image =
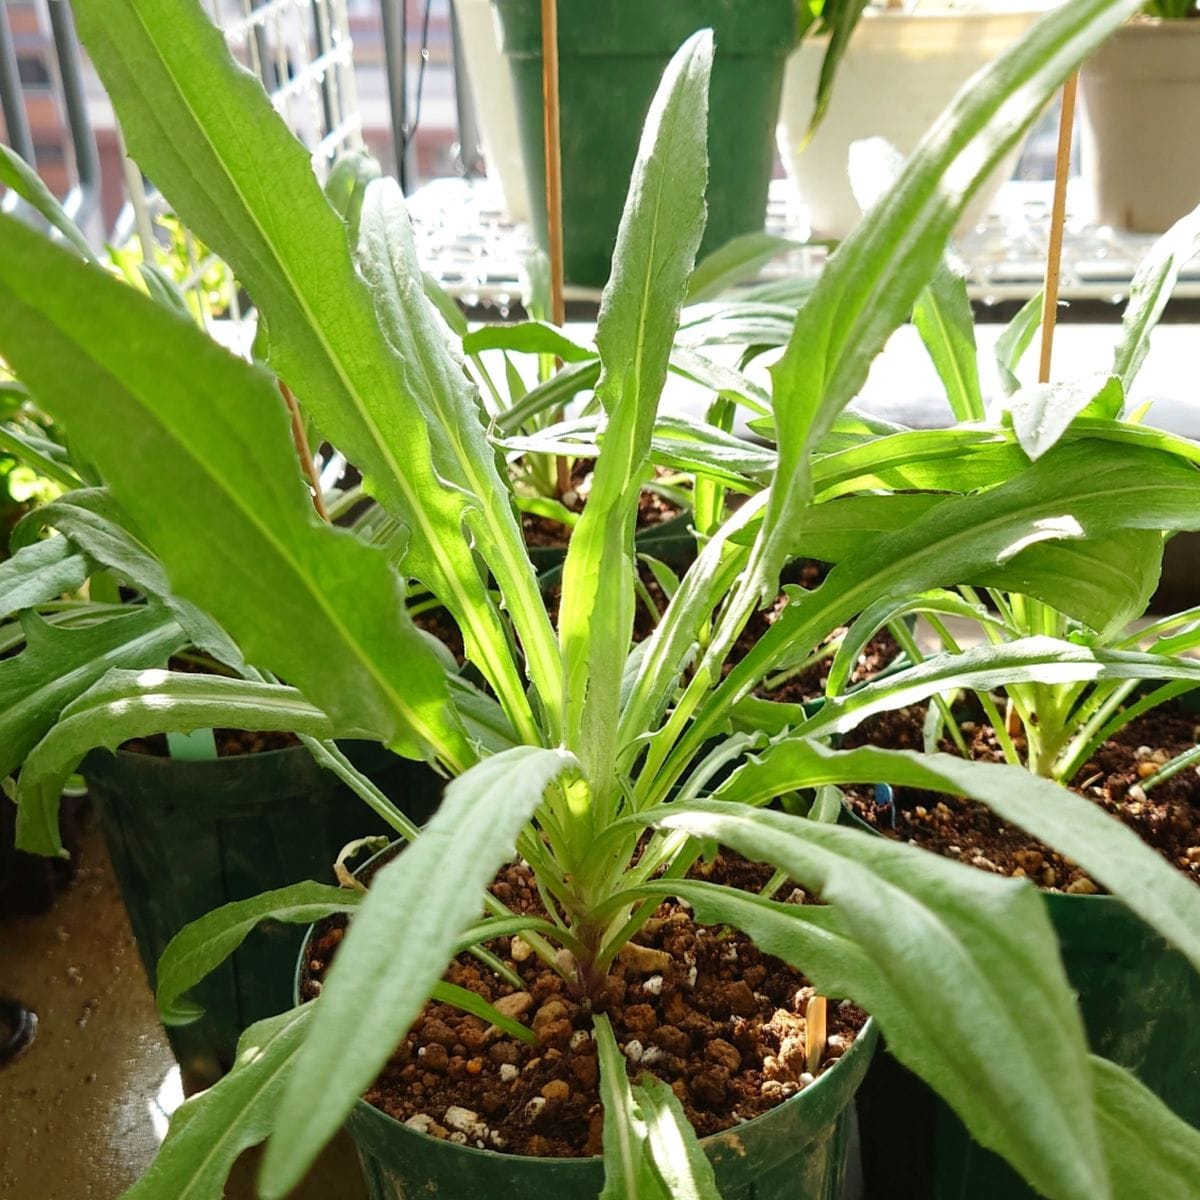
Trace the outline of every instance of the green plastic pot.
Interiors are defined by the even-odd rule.
[[[1121,902],[1112,897],[1046,893],[1043,898],[1057,934],[1068,978],[1078,996],[1091,1050],[1131,1070],[1181,1117],[1200,1128],[1200,1033],[1193,1016],[1200,1008],[1200,978],[1183,956],[1169,946]],[[925,1084],[884,1051],[875,1058],[858,1098],[866,1195],[873,1200],[909,1200],[916,1196],[939,1200],[1034,1200],[1037,1195],[1002,1158],[976,1144],[951,1109]]]
[[[795,34],[795,0],[565,0],[558,8],[563,215],[566,279],[574,284],[600,288],[608,279],[615,239],[645,116],[668,59],[693,32],[708,27],[715,31],[716,51],[710,94],[708,217],[702,255],[737,235],[761,230],[775,158],[775,133],[785,62]],[[521,143],[535,234],[544,249],[547,245],[543,120],[540,0],[493,0],[514,85]]]
[[[701,1142],[713,1165],[722,1200],[837,1200],[843,1195],[851,1105],[874,1052],[876,1029],[870,1021],[841,1060],[811,1085],[764,1115]],[[548,1159],[509,1155],[452,1144],[414,1131],[360,1100],[346,1126],[358,1150],[371,1200],[404,1200],[415,1196],[453,1200],[476,1195],[481,1200],[513,1196],[595,1200],[603,1188],[603,1167],[600,1158]]]
[[[99,812],[103,833],[151,987],[155,981],[155,966],[167,943],[184,925],[220,905],[309,878],[333,883],[332,863],[341,847],[358,836],[395,834],[331,773],[316,764],[306,748],[296,748],[204,761],[184,761],[129,752],[95,751],[81,768]],[[265,921],[228,960],[188,993],[206,1012],[197,1022],[167,1029],[167,1035],[189,1088],[208,1086],[232,1066],[238,1035],[252,1022],[288,1009],[292,1002],[290,976],[305,932],[300,926]],[[428,818],[438,802],[442,781],[425,765],[401,760],[373,742],[342,745],[358,767],[418,824]]]
[[[846,1054],[814,1083],[765,1114],[701,1141],[714,1170],[722,1200],[841,1200],[845,1186],[852,1105],[876,1050],[877,1029],[869,1019]],[[605,1177],[601,1158],[548,1159],[506,1154],[459,1145],[419,1133],[360,1099],[353,1109],[345,1127],[357,1147],[370,1200],[407,1200],[411,1197],[494,1200],[515,1196],[553,1200],[597,1200]],[[300,1003],[300,987],[309,956],[306,949],[316,927],[309,927],[292,974],[292,1004]],[[360,877],[395,853],[395,845],[374,856],[354,872]]]

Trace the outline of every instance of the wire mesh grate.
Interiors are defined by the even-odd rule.
[[[315,172],[322,181],[339,152],[364,146],[354,76],[353,51],[345,0],[208,0],[209,16],[223,32],[232,54],[262,82],[277,112],[311,154]],[[199,244],[192,233],[175,222],[165,199],[127,160],[126,179],[128,202],[116,223],[113,240],[120,247],[137,238],[143,256],[153,256],[174,271],[176,281],[207,326],[219,315],[240,324],[244,318],[237,286],[222,261]]]

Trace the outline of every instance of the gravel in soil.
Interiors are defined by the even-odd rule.
[[[1200,717],[1173,702],[1138,718],[1098,750],[1071,782],[1072,789],[1118,818],[1183,873],[1200,883],[1200,775],[1187,769],[1147,792],[1141,784],[1161,764],[1195,745],[1200,735]],[[1078,867],[1056,851],[1000,819],[985,806],[969,799],[898,787],[892,808],[878,808],[870,790],[847,789],[848,798],[856,815],[882,833],[993,873],[1028,878],[1045,890],[1087,895],[1104,890]],[[925,706],[915,706],[869,719],[843,739],[845,748],[867,744],[899,749],[921,749]],[[974,760],[999,762],[1004,760],[991,727],[984,722],[966,722],[961,724]],[[958,754],[952,743],[945,739],[939,747],[943,752]]]
[[[852,1043],[867,1017],[848,1001],[829,1001],[827,1046],[816,1073],[807,1070],[805,1005],[814,993],[803,976],[779,960],[760,953],[749,939],[734,930],[695,924],[687,907],[673,900],[661,904],[645,928],[614,964],[597,1005],[607,1013],[633,1079],[647,1069],[671,1086],[700,1137],[716,1133],[771,1109],[828,1070]],[[518,971],[525,988],[514,989],[465,953],[452,962],[444,978],[482,996],[532,1028],[539,1040],[533,1048],[450,1006],[429,1003],[366,1096],[368,1102],[414,1129],[465,1145],[539,1157],[577,1157],[601,1152],[602,1121],[597,1054],[587,1005],[518,938],[502,938],[489,947]],[[319,994],[322,978],[344,934],[345,919],[333,918],[318,927],[301,992],[305,1000]],[[712,864],[699,863],[692,873],[712,881],[757,890],[766,884],[770,871],[723,852]],[[490,890],[516,912],[543,912],[529,868],[515,864],[503,870]],[[787,884],[775,898],[804,903],[805,895]]]

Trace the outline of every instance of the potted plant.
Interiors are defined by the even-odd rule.
[[[436,779],[373,744],[333,746],[311,727],[310,750],[289,734],[250,735],[223,727],[215,732],[201,720],[197,732],[141,740],[136,748],[90,754],[80,768],[99,813],[105,842],[152,987],[157,959],[175,933],[215,905],[256,894],[269,879],[278,887],[302,873],[333,880],[333,862],[342,847],[362,834],[387,832],[393,827],[361,810],[356,796],[326,765],[342,766],[345,751],[418,821],[437,805]],[[43,524],[61,529],[61,535],[20,545],[0,580],[6,615],[18,604],[16,617],[0,625],[9,656],[0,661],[0,693],[4,698],[2,775],[19,774],[27,757],[51,731],[87,719],[82,696],[112,669],[155,680],[163,702],[177,688],[194,703],[253,672],[211,622],[167,593],[161,569],[127,529],[101,489],[77,488],[27,517],[16,532],[23,541]],[[205,1020],[167,1032],[189,1087],[208,1086],[232,1065],[237,1038],[246,1026],[289,1005],[286,970],[299,944],[294,932],[279,926],[263,929],[246,952],[204,983]],[[106,577],[155,591],[122,604],[91,602],[84,597],[58,597]],[[377,790],[375,808],[391,813],[391,803]],[[163,671],[170,658],[190,673]],[[31,838],[18,816],[18,841]],[[195,652],[199,642],[222,657]],[[173,864],[169,879],[162,874],[162,863]]]
[[[1197,834],[1187,819],[1187,790],[1157,804],[1150,794],[1196,760],[1191,708],[1169,712],[1177,698],[1200,684],[1192,652],[1198,640],[1194,609],[1149,620],[1145,615],[1163,562],[1163,538],[1150,529],[1125,532],[1080,557],[1074,594],[1047,603],[1033,595],[967,587],[894,599],[854,623],[830,672],[828,703],[808,721],[809,733],[839,732],[855,743],[883,736],[885,745],[951,743],[962,756],[1000,759],[1075,788],[1116,814],[1177,868],[1197,873],[1186,850]],[[1026,838],[1008,835],[980,811],[952,798],[931,806],[926,795],[899,797],[886,790],[882,796],[855,795],[856,812],[886,834],[935,848],[990,871],[1027,875],[1047,890],[1046,907],[1057,930],[1068,974],[1078,993],[1092,1046],[1132,1070],[1188,1122],[1200,1124],[1194,1082],[1200,1070],[1200,1048],[1176,1016],[1200,1001],[1200,982],[1180,957],[1120,903],[1068,862]],[[1077,382],[1019,389],[1009,397],[1001,439],[1036,460],[1061,439],[1100,438],[1156,444],[1186,463],[1200,462],[1200,447],[1147,426],[1144,408],[1127,413],[1124,403],[1181,266],[1194,254],[1198,209],[1158,242],[1138,269],[1110,372]],[[905,1110],[925,1116],[901,1132],[879,1119],[864,1125],[864,1155],[872,1194],[901,1196],[914,1187],[933,1196],[964,1187],[973,1194],[1032,1195],[1003,1163],[974,1144],[925,1088],[882,1055],[873,1066],[862,1095],[867,1114],[879,1113],[903,1094]],[[848,697],[835,695],[858,650],[879,626],[917,611],[942,642],[943,653],[924,660],[903,627],[893,627],[917,665]],[[920,684],[977,669],[1000,647],[1009,655],[1020,646],[1027,656],[1027,676],[979,693],[965,716],[961,695]],[[984,413],[966,399],[981,392],[970,354],[943,378],[968,386],[950,392],[951,406],[962,422],[981,421]],[[985,645],[964,652],[944,621],[948,617],[977,623]],[[893,687],[912,701],[933,696],[922,729],[916,712],[897,722]],[[931,335],[946,323],[922,320],[918,325],[936,362],[945,367],[944,348]],[[887,500],[871,499],[873,528],[884,527]],[[827,544],[818,548],[836,558],[854,552],[851,543]],[[1159,742],[1174,735],[1183,751],[1175,762]],[[888,713],[889,732],[871,728],[871,714]],[[906,511],[891,518],[897,527],[914,517],[912,505],[897,498]],[[1016,350],[1001,365],[1015,387]],[[944,437],[967,441],[971,427],[962,424]],[[1087,665],[1071,666],[1079,646],[1086,646]],[[1005,335],[1000,344],[1019,347],[1019,339]]]
[[[663,896],[686,899],[704,925],[745,929],[762,950],[803,966],[816,992],[792,997],[775,1065],[797,1090],[775,1111],[827,1142],[871,1036],[806,1081],[795,1054],[817,1055],[824,996],[849,996],[870,1010],[900,1054],[947,1097],[972,1130],[1053,1197],[1122,1195],[1150,1176],[1184,1194],[1200,1141],[1126,1072],[1090,1057],[1040,900],[1027,883],[1000,880],[831,822],[824,793],[805,817],[766,809],[773,798],[868,771],[967,792],[1062,848],[1199,963],[1196,892],[1104,815],[1046,780],[1018,794],[1008,767],[880,752],[839,752],[788,731],[772,741],[727,733],[739,702],[759,681],[874,601],[994,570],[1010,587],[1028,561],[1020,543],[1040,534],[1039,561],[1068,587],[1070,556],[1055,564],[1056,537],[1099,538],[1145,516],[1172,527],[1162,495],[1197,497],[1194,473],[1137,446],[1115,467],[1156,507],[1129,513],[1094,501],[1091,465],[1057,449],[976,496],[951,496],[898,537],[889,532],[788,608],[727,676],[719,667],[761,599],[771,599],[800,529],[825,505],[813,499],[812,456],[880,348],[919,295],[971,186],[1037,109],[1058,80],[1130,7],[1090,0],[1055,13],[956,104],[938,136],[918,149],[898,187],[833,260],[804,309],[774,380],[779,462],[772,481],[712,533],[649,639],[632,652],[633,514],[650,458],[654,415],[703,222],[709,34],[692,36],[671,63],[647,123],[598,329],[606,416],[594,490],[568,550],[556,638],[473,397],[430,317],[399,191],[382,180],[368,187],[353,241],[314,183],[306,154],[268,114],[260,87],[238,70],[199,9],[161,0],[83,4],[80,22],[138,156],[266,310],[276,364],[410,532],[401,569],[470,617],[462,623],[496,698],[458,691],[398,604],[404,586],[389,557],[316,520],[292,463],[287,416],[272,378],[18,224],[0,219],[0,346],[98,463],[181,593],[204,605],[255,659],[293,683],[260,708],[263,723],[303,713],[442,763],[455,778],[437,815],[361,892],[306,884],[218,910],[180,935],[159,965],[159,1004],[180,1016],[179,997],[261,919],[354,914],[317,998],[246,1032],[237,1069],[178,1115],[157,1162],[132,1194],[176,1196],[197,1183],[212,1191],[241,1149],[271,1133],[260,1189],[283,1196],[321,1145],[352,1112],[376,1188],[439,1190],[560,1185],[646,1198],[789,1186],[798,1133],[745,1153],[764,1127],[751,1123],[699,1150],[676,1092],[647,1072],[629,1079],[646,1046],[617,1035],[619,958],[642,997],[688,985],[650,945]],[[442,1032],[425,1006],[431,997],[481,1018],[475,1033],[556,1063],[593,1059],[588,1119],[603,1117],[604,1166],[499,1154],[477,1111],[445,1109],[447,1139],[389,1126],[412,1149],[393,1158],[379,1147],[358,1098],[419,1018],[431,1077]],[[560,1007],[523,1022],[533,998],[446,967],[458,950],[489,942],[506,953],[499,980],[536,958]],[[91,739],[65,730],[25,762],[21,813],[46,830],[62,774]],[[89,699],[105,741],[163,719],[153,686],[114,676]],[[684,876],[717,845],[767,865],[767,895],[784,879],[821,897],[815,906]],[[489,575],[517,635],[492,637]],[[563,1074],[543,1086],[532,1116],[574,1091]],[[705,1067],[674,1080],[694,1107]],[[224,531],[219,548],[190,536],[197,520]],[[837,1186],[838,1155],[824,1150],[821,1184]],[[505,1077],[488,1053],[466,1076]],[[547,916],[515,901],[537,892]],[[1045,524],[1067,509],[1077,525]]]
[[[1193,0],[1152,0],[1137,17],[1124,25],[1086,62],[1080,74],[1081,110],[1081,171],[1095,222],[1138,232],[1162,233],[1193,208],[1200,191],[1200,166],[1196,162],[1189,131],[1200,110],[1200,11]]]
[[[861,216],[850,182],[850,151],[854,141],[881,136],[906,155],[965,82],[1021,36],[1038,14],[1034,4],[986,9],[953,2],[868,4],[854,1],[821,7],[822,16],[790,56],[785,76],[779,133],[781,156],[807,210],[813,237],[845,238]],[[960,220],[968,228],[982,218],[1000,185],[1011,176],[1020,148],[1016,145],[995,166]],[[846,38],[837,66],[836,88],[825,61],[839,38]]]
[[[301,873],[333,880],[333,861],[346,843],[366,833],[386,833],[427,817],[436,805],[441,782],[430,770],[390,755],[375,743],[336,746],[311,727],[304,746],[293,732],[253,734],[254,723],[239,729],[205,727],[196,729],[89,755],[80,770],[97,806],[106,844],[152,988],[157,960],[175,932],[216,905],[255,894],[269,881],[280,887]],[[87,721],[77,702],[110,671],[153,672],[160,698],[177,691],[202,707],[205,693],[262,679],[210,617],[172,593],[164,571],[105,488],[94,468],[53,429],[19,413],[0,426],[0,438],[23,463],[52,477],[50,494],[13,528],[12,557],[0,565],[0,779],[18,775],[28,754],[61,722]],[[265,926],[245,952],[202,985],[205,1019],[167,1032],[189,1087],[208,1086],[232,1065],[237,1038],[249,1024],[289,1006],[287,971],[299,944],[295,930]],[[80,232],[26,164],[0,146],[6,176],[82,256],[98,263]],[[190,311],[168,279],[152,269],[125,275],[181,315]],[[336,772],[348,769],[347,753],[371,778],[374,815],[366,813]],[[27,390],[15,378],[7,387],[27,413],[37,413]],[[328,498],[336,517],[342,498],[331,492]],[[17,815],[3,799],[5,826]],[[16,821],[22,841],[38,839]],[[394,808],[388,796],[397,798],[408,818]],[[164,880],[162,863],[173,864]]]
[[[710,138],[713,165],[707,198],[709,214],[704,246],[712,250],[736,235],[761,230],[774,160],[773,132],[777,117],[784,59],[794,35],[795,0],[713,0],[658,3],[650,8],[627,0],[602,7],[568,0],[558,5],[559,96],[562,157],[565,272],[568,282],[598,288],[607,280],[628,178],[637,150],[637,135],[662,70],[672,52],[691,32],[710,25],[714,30],[717,46]],[[521,143],[534,231],[544,248],[547,238],[543,122],[541,6],[539,0],[492,0],[516,93]]]

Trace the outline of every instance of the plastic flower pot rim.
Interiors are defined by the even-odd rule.
[[[852,1098],[867,1070],[878,1040],[878,1030],[873,1018],[869,1017],[847,1051],[812,1083],[773,1108],[747,1121],[701,1139],[700,1145],[706,1148],[736,1143],[745,1132],[758,1129],[785,1112],[795,1114],[802,1109],[816,1110],[814,1125],[832,1123]],[[446,1152],[493,1163],[512,1163],[535,1169],[537,1164],[550,1164],[558,1170],[594,1171],[602,1160],[597,1156],[573,1158],[548,1158],[514,1154],[443,1141],[409,1127],[359,1097],[350,1120],[368,1121],[400,1138],[417,1139],[424,1148],[435,1144],[444,1148]],[[308,948],[318,926],[312,925],[306,931],[293,975],[293,1002],[301,1003],[301,983],[309,957]],[[356,877],[393,852],[403,842],[397,841],[374,855],[354,871]],[[848,1092],[846,1099],[838,1104],[837,1092]],[[859,1076],[852,1086],[846,1086],[850,1075]],[[747,1152],[739,1144],[734,1151],[740,1156]],[[821,1108],[829,1110],[818,1116]]]

